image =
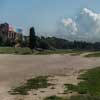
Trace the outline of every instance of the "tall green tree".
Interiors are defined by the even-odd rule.
[[[34,49],[36,45],[36,36],[34,27],[31,27],[30,29],[29,42],[29,47],[32,49]]]

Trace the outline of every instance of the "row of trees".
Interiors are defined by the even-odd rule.
[[[69,41],[67,40],[54,37],[46,37],[40,36],[42,37],[36,36],[35,31],[33,26],[31,29],[30,27],[30,31],[29,42],[28,41],[25,45],[28,46],[28,42],[29,43],[29,47],[32,49],[38,48],[43,49],[69,49],[84,50],[100,50],[100,42],[92,43],[81,41]]]
[[[84,50],[100,50],[100,42],[93,43],[81,41],[69,41],[64,39],[53,37],[48,37],[40,36],[42,37],[36,36],[36,35],[34,27],[31,27],[29,32],[29,36],[23,36],[24,39],[22,40],[18,40],[12,41],[8,39],[5,41],[4,42],[1,36],[0,37],[0,46],[11,46],[11,47],[16,45],[16,43],[22,44],[20,45],[23,47],[28,47],[32,49],[40,49],[38,50],[44,49],[48,49],[52,50],[57,49],[69,49]]]

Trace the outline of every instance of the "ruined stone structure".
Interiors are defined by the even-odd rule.
[[[17,40],[20,39],[21,41],[22,37],[22,32],[20,28],[19,30],[21,31],[17,31],[12,27],[8,24],[6,23],[2,23],[4,24],[0,24],[0,36],[4,42],[8,40],[12,41],[10,42],[15,42],[16,40],[17,38]],[[17,30],[18,30],[18,29],[17,28]]]

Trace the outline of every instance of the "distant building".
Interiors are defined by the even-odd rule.
[[[0,36],[4,42],[5,41],[6,41],[8,37],[9,28],[9,24],[5,23],[4,24],[0,24]]]
[[[16,34],[18,34],[14,31],[13,27],[9,26],[8,33],[8,34],[7,38],[11,40],[15,40],[16,38]]]
[[[0,36],[4,42],[8,40],[12,41],[10,42],[15,42],[17,40],[15,39],[20,39],[21,41],[22,37],[22,31],[23,33],[22,29],[18,28],[16,29],[9,25],[10,24],[4,23],[2,24],[0,24]]]

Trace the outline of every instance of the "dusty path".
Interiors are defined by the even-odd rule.
[[[81,56],[77,56],[63,55],[0,55],[0,100],[15,100],[15,97],[10,96],[7,91],[12,87],[16,85],[21,82],[22,82],[26,79],[33,76],[34,75],[39,75],[50,74],[58,76],[67,75],[67,77],[66,81],[74,82],[73,76],[74,77],[75,75],[73,74],[77,74],[80,69],[85,69],[99,66],[100,64],[100,58],[85,58]],[[38,99],[33,99],[33,96],[32,99],[33,100],[40,100]],[[32,100],[31,99],[27,99],[30,100]],[[69,77],[70,79],[67,78]]]

